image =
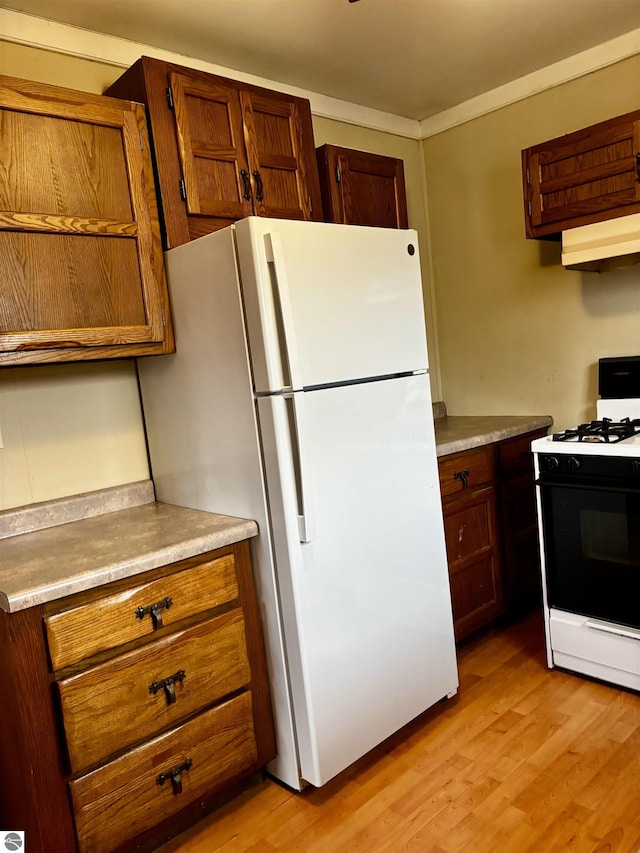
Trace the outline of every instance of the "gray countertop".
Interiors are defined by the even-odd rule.
[[[528,415],[516,416],[447,416],[434,419],[437,456],[443,456],[513,437],[538,429],[548,429],[554,421],[550,416]]]
[[[209,551],[257,535],[257,526],[254,521],[179,507],[154,501],[152,491],[144,490],[145,503],[138,488],[132,505],[123,502],[118,488],[36,505],[20,510],[0,511],[0,609],[12,612],[47,602]],[[99,503],[107,510],[100,513],[91,510]],[[45,522],[36,528],[33,521],[34,515]]]

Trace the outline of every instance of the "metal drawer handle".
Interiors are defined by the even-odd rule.
[[[175,684],[177,682],[181,682],[186,678],[186,674],[185,670],[181,669],[173,675],[159,681],[152,682],[149,686],[149,693],[155,695],[162,689],[166,690],[167,703],[168,705],[176,703]]]
[[[640,631],[629,628],[625,628],[621,626],[616,626],[590,620],[584,622],[585,627],[599,631],[617,636],[626,637],[633,640],[640,641]]]
[[[251,185],[249,175],[247,169],[242,169],[240,172],[244,185],[243,200],[251,200]]]
[[[256,182],[257,188],[256,196],[256,200],[262,201],[264,197],[264,191],[262,179],[260,174],[258,170],[253,170],[252,174]]]
[[[157,784],[162,786],[167,779],[171,779],[174,794],[178,794],[182,793],[182,772],[191,770],[192,764],[192,758],[187,758],[183,763],[168,771],[159,774],[156,780]]]
[[[145,615],[150,614],[152,619],[154,630],[157,630],[163,627],[163,620],[162,609],[169,609],[172,604],[172,598],[168,596],[163,599],[151,605],[138,607],[135,611],[136,618],[143,619]]]
[[[467,468],[459,472],[455,472],[453,475],[454,480],[459,479],[462,483],[463,488],[468,488],[468,479],[470,475],[470,470],[471,469]]]

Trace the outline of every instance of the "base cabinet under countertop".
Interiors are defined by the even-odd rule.
[[[29,853],[107,853],[124,850],[151,850],[196,820],[226,792],[261,768],[276,755],[261,628],[252,581],[248,545],[244,541],[87,592],[15,613],[0,613],[1,688],[4,701],[0,734],[0,826],[25,831]]]
[[[540,569],[535,506],[535,491],[531,442],[548,431],[543,429],[439,457],[439,472],[456,641],[460,642],[505,614],[519,614],[540,603]]]

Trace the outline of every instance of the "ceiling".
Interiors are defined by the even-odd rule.
[[[425,119],[502,85],[631,31],[636,31],[640,53],[640,0],[354,0],[121,0],[0,0],[0,6],[178,53],[228,68],[415,120]]]

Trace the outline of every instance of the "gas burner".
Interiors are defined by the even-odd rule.
[[[607,418],[600,420],[595,420],[564,431],[559,433],[554,433],[552,437],[553,441],[566,441],[615,443],[631,437],[640,433],[640,419],[623,418],[617,422]]]

